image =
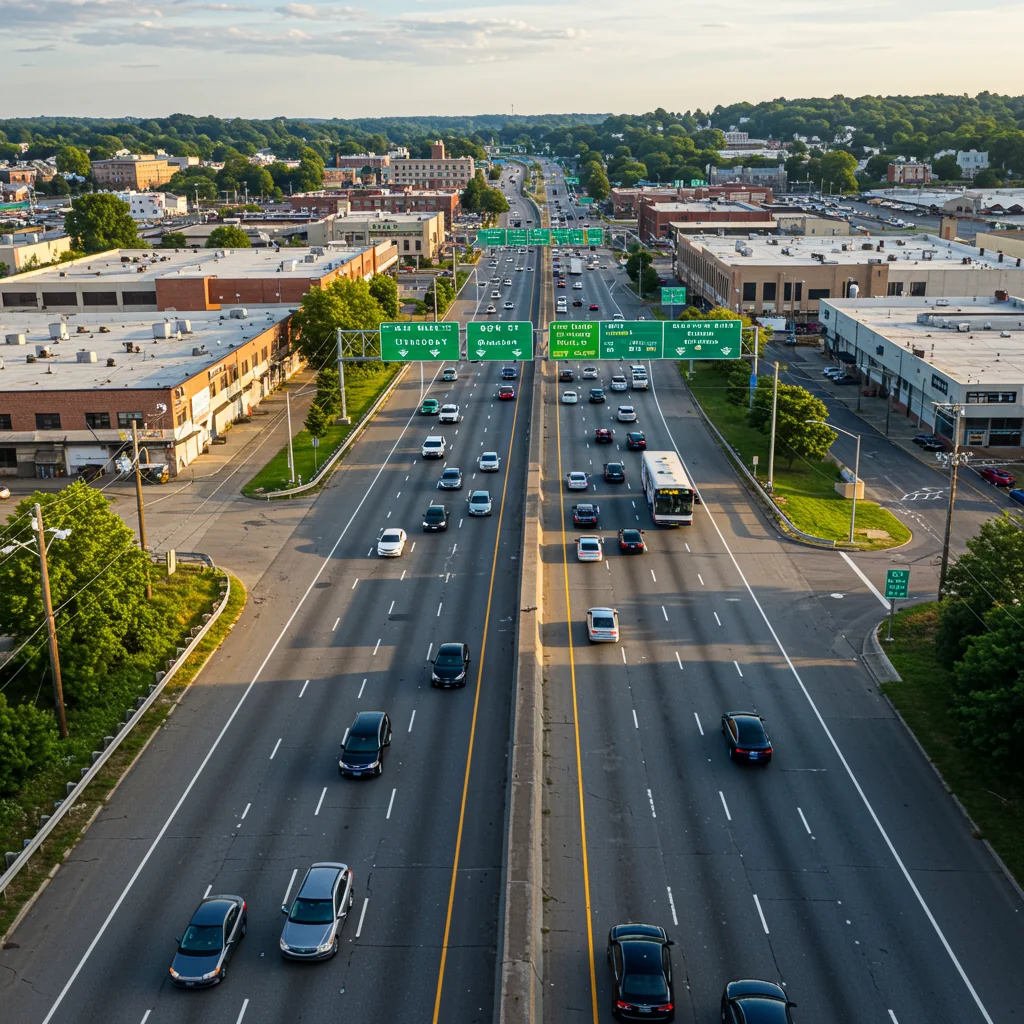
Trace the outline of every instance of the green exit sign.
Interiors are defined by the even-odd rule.
[[[909,587],[910,569],[888,569],[886,575],[884,597],[891,600],[906,599],[909,594]]]
[[[683,285],[682,287],[661,287],[661,306],[686,305],[686,289]]]

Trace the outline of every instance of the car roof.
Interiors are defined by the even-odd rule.
[[[190,923],[198,925],[209,925],[222,924],[226,915],[231,907],[236,905],[236,898],[224,896],[211,896],[202,901],[193,915]]]
[[[618,939],[623,957],[624,973],[635,974],[656,974],[661,975],[663,971],[662,954],[664,943],[660,937],[644,936],[631,936]]]
[[[728,983],[726,987],[726,998],[733,999],[748,996],[759,996],[783,1000],[788,999],[784,990],[778,985],[772,982],[750,979],[742,979]]]
[[[316,899],[330,898],[336,881],[339,875],[348,869],[344,863],[328,862],[319,862],[313,864],[310,868],[297,895],[299,897]]]
[[[438,649],[438,655],[443,654],[461,654],[466,646],[463,642],[447,642],[441,644]]]
[[[376,733],[379,730],[381,722],[384,716],[384,712],[380,711],[364,711],[357,714],[350,729],[350,735],[355,734],[363,735]]]
[[[392,535],[396,537],[400,536],[401,532],[400,528],[395,527],[393,528],[389,528],[384,531],[380,539],[385,539]]]
[[[578,537],[578,544],[581,544],[585,542],[590,542],[600,545],[600,537],[592,535],[582,535]]]
[[[640,535],[642,531],[636,528],[625,528],[621,531],[624,536],[633,534]]]
[[[435,511],[439,510],[442,511],[446,511],[446,506],[437,503],[433,503],[428,506],[427,512]]]
[[[461,470],[457,467],[448,467],[443,470],[443,475],[461,474]]]
[[[491,451],[489,452],[484,452],[481,457],[486,459],[489,458],[498,458],[498,453]]]
[[[575,508],[581,511],[589,510],[594,508],[593,503],[587,502],[581,502],[576,505]]]

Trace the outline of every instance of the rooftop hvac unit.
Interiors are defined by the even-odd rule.
[[[67,340],[69,336],[66,323],[62,321],[58,323],[51,323],[49,326],[49,335],[52,340]]]
[[[741,252],[744,247],[744,244],[742,240],[737,240],[734,247],[736,252]]]
[[[53,357],[53,353],[49,346],[43,345],[36,345],[36,357],[44,359]]]
[[[167,321],[152,323],[152,334],[154,339],[169,339],[171,336],[171,324]]]
[[[922,348],[912,348],[912,355],[918,358],[925,358],[925,350]]]
[[[77,363],[97,363],[97,356],[96,352],[82,349],[76,353],[76,359]]]
[[[109,357],[106,361],[106,367],[113,367],[117,364],[113,357]]]
[[[110,328],[104,325],[98,326],[98,333],[105,334],[110,333]]]
[[[971,328],[970,322],[961,322],[956,325],[956,330],[961,333],[967,333]]]
[[[303,262],[306,263],[317,263],[318,258],[315,254],[309,253],[304,257]]]
[[[1000,337],[1007,338],[1011,336],[1009,331],[1001,331],[1000,333]],[[0,364],[2,364],[2,360],[0,360]]]
[[[22,345],[26,344],[26,335],[22,333],[15,333],[5,335],[5,343],[8,345]]]
[[[994,296],[996,301],[1004,302],[1008,300],[1009,296],[1006,290],[999,289],[995,291]]]
[[[229,317],[232,319],[245,319],[249,316],[247,308],[234,308],[229,311]]]
[[[890,253],[887,257],[887,262],[894,262],[898,260],[898,256],[894,253]]]
[[[753,257],[753,249],[749,247],[744,247],[740,250],[740,254],[745,257]]]
[[[176,330],[182,334],[192,334],[191,321],[187,319],[178,319],[175,323]]]
[[[30,353],[26,355],[26,363],[34,363],[37,361],[37,357],[33,354]]]
[[[88,327],[80,324],[76,328],[76,334],[84,334],[88,333]]]
[[[320,256],[324,255],[325,251],[323,247],[319,246],[312,246],[310,249],[310,253],[313,255]]]

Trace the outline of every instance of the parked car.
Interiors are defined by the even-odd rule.
[[[1020,489],[1011,489],[1008,493],[1009,498],[1013,500],[1019,504],[1024,505],[1024,490]]]
[[[941,438],[932,433],[917,433],[912,440],[916,445],[922,445],[926,442],[930,442],[932,441],[941,443]]]
[[[1012,488],[1015,484],[1015,477],[1007,471],[996,467],[985,467],[979,472],[983,479],[997,486]]]

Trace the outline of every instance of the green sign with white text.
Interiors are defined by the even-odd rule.
[[[514,322],[476,321],[467,323],[467,351],[470,359],[491,360],[498,361],[533,360],[533,324],[529,321]]]
[[[506,246],[524,246],[528,244],[528,229],[506,229]]]
[[[661,306],[686,305],[686,287],[661,287]]]
[[[905,599],[909,596],[909,587],[910,569],[888,569],[886,573],[885,588],[885,597],[890,600]]]
[[[590,197],[581,197],[577,200],[579,205],[589,205],[594,203],[594,199]]]
[[[629,357],[660,359],[663,353],[663,334],[661,321],[600,321],[600,359],[619,359]]]
[[[459,358],[459,323],[446,321],[428,322],[381,323],[380,327],[381,357],[383,361],[407,361],[432,360],[457,362]]]
[[[575,359],[599,359],[600,341],[600,326],[598,322],[584,321],[565,321],[549,323],[549,358],[554,360]]]
[[[564,180],[566,184],[578,185],[580,183],[580,179],[578,177],[570,176],[566,176]]]
[[[506,229],[494,228],[478,230],[474,244],[477,246],[504,246],[506,243]]]
[[[741,337],[742,323],[738,320],[712,320],[664,321],[664,357],[686,359],[728,359],[739,358],[741,351]]]
[[[690,180],[690,187],[694,188],[699,187],[703,187],[707,185],[707,181],[703,179],[698,178]]]
[[[603,245],[603,229],[596,229],[589,228],[584,229],[585,239],[585,244],[590,245]]]
[[[528,245],[549,245],[551,242],[551,230],[542,228],[528,229]]]

